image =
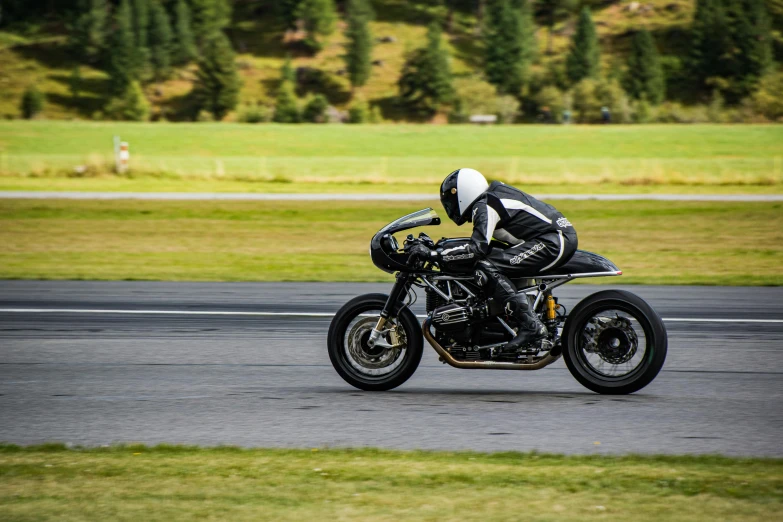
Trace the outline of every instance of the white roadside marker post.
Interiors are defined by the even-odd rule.
[[[129,160],[129,147],[127,142],[121,142],[119,150],[119,173],[123,173],[127,172],[128,168]]]

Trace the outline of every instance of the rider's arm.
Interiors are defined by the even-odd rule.
[[[483,257],[489,253],[491,240],[496,226],[500,220],[498,212],[491,206],[487,204],[486,200],[481,200],[476,203],[472,211],[473,232],[471,238],[471,247],[477,254]]]

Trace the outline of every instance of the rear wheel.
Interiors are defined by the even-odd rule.
[[[642,389],[656,377],[665,362],[668,343],[666,329],[660,317],[643,299],[627,291],[609,290],[591,295],[579,303],[568,316],[563,333],[564,347],[563,355],[567,366],[574,377],[583,385],[593,391],[604,394],[628,394]]]
[[[390,346],[384,347],[376,345],[371,348],[367,342],[373,329],[377,323],[388,296],[381,294],[368,294],[353,299],[344,305],[335,316],[330,326],[328,337],[328,349],[331,362],[338,374],[347,382],[357,388],[368,391],[383,391],[392,389],[402,384],[410,378],[418,366],[422,356],[423,344],[422,334],[415,315],[406,307],[396,317],[388,319],[380,339]]]

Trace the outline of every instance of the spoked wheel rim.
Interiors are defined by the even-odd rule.
[[[619,381],[627,379],[644,370],[649,362],[652,351],[649,334],[643,317],[636,317],[634,311],[615,306],[595,310],[583,323],[579,329],[576,354],[585,370],[604,381]]]
[[[364,311],[356,315],[349,323],[346,329],[343,344],[343,350],[348,370],[364,380],[382,380],[387,379],[401,369],[408,349],[407,336],[405,330],[396,318],[389,318],[379,339],[393,346],[391,348],[378,346],[370,347],[368,343],[371,332],[376,325],[380,316],[380,309]]]

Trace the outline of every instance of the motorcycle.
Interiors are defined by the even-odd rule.
[[[383,227],[371,240],[370,253],[373,263],[382,270],[397,275],[390,294],[365,294],[350,300],[335,314],[328,332],[328,352],[334,369],[349,384],[366,391],[385,391],[399,386],[412,376],[421,361],[424,338],[435,349],[441,362],[463,369],[534,370],[546,367],[562,357],[571,374],[586,388],[601,394],[630,394],[643,388],[655,378],[663,366],[667,351],[667,333],[662,320],[649,304],[631,292],[620,290],[602,290],[586,297],[568,312],[553,294],[555,289],[575,279],[622,275],[622,271],[605,257],[579,249],[564,265],[542,272],[512,279],[518,291],[525,294],[549,332],[548,340],[517,350],[503,350],[506,343],[516,335],[515,319],[506,315],[503,303],[497,303],[484,292],[480,275],[458,255],[442,255],[434,260],[419,258],[409,252],[414,245],[422,244],[441,253],[454,251],[448,247],[465,242],[467,238],[442,238],[436,243],[423,231],[416,237],[409,233],[401,249],[394,234],[417,227],[440,225],[436,211],[427,208],[402,217]],[[421,325],[410,307],[416,299],[415,287],[423,289],[426,296],[426,317]],[[493,248],[505,246],[493,240]]]

